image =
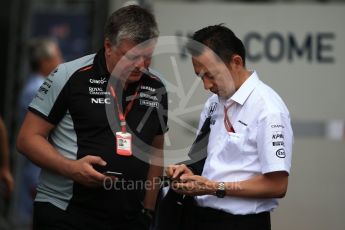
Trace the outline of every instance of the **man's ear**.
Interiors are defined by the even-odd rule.
[[[243,59],[238,55],[236,54],[232,56],[230,60],[229,65],[232,70],[237,70],[235,69],[243,68]]]
[[[105,54],[109,56],[111,54],[113,45],[109,39],[110,38],[105,38],[104,41]]]
[[[236,66],[243,67],[243,61],[241,57],[242,56],[240,56],[236,54],[234,56],[233,54],[232,61]]]

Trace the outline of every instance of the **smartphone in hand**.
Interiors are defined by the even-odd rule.
[[[105,171],[103,174],[107,176],[121,177],[123,174],[124,173],[112,171]]]

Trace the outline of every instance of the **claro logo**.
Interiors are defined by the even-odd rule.
[[[109,104],[111,103],[109,98],[91,98],[91,103],[94,104]]]
[[[271,125],[271,128],[284,128],[284,126],[279,124],[275,124]]]
[[[93,84],[102,84],[107,83],[107,82],[106,78],[101,78],[103,79],[89,79],[89,82]]]

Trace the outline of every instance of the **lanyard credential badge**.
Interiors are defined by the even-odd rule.
[[[126,121],[126,117],[130,110],[132,109],[134,101],[137,95],[138,95],[139,87],[138,88],[135,94],[125,110],[125,113],[123,113],[119,105],[118,99],[116,95],[116,93],[113,87],[111,86],[110,85],[110,90],[118,109],[118,113],[120,122],[121,130],[120,132],[116,132],[116,152],[118,155],[127,156],[131,156],[132,154],[132,136],[131,134],[127,132]]]
[[[124,156],[131,156],[132,154],[132,136],[130,133],[126,132],[116,132],[116,150],[117,154]]]

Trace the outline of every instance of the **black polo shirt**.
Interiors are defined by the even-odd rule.
[[[127,182],[113,188],[88,188],[61,176],[43,169],[41,174],[36,201],[49,202],[60,208],[65,209],[70,205],[76,206],[86,210],[91,210],[104,214],[104,212],[111,211],[111,215],[139,210],[145,193],[145,186],[130,184],[136,181],[145,181],[149,166],[148,161],[152,142],[155,136],[163,134],[167,131],[167,95],[165,87],[159,78],[146,75],[142,76],[138,82],[128,85],[125,90],[118,85],[113,85],[119,93],[123,109],[134,99],[133,106],[126,118],[128,132],[132,133],[133,143],[133,156],[123,156],[116,154],[116,139],[114,133],[120,130],[117,106],[107,87],[112,81],[106,67],[103,48],[96,54],[86,56],[71,62],[62,64],[46,79],[29,107],[30,111],[42,117],[56,126],[49,136],[50,143],[64,156],[71,159],[79,159],[88,155],[99,156],[107,162],[106,167],[94,166],[98,171],[102,172],[107,170],[121,172]],[[133,99],[134,94],[138,96]]]

